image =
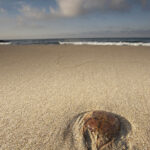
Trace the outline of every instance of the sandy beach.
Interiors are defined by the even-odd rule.
[[[84,46],[62,45],[41,45],[19,46],[0,46],[0,150],[72,150],[76,149],[71,144],[70,139],[64,140],[63,134],[69,123],[73,118],[75,116],[83,112],[95,110],[102,110],[114,113],[125,118],[130,123],[131,127],[126,136],[127,145],[129,145],[123,149],[136,150],[150,150],[150,47],[134,46]]]

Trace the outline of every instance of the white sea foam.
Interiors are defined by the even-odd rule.
[[[137,43],[123,42],[59,42],[59,44],[63,45],[67,44],[66,45],[70,44],[73,45],[99,45],[108,46],[106,45],[110,46],[108,45],[112,46],[110,45],[123,46],[150,46],[150,43],[143,43],[141,42]]]
[[[0,45],[10,45],[12,43],[10,42],[0,42]]]

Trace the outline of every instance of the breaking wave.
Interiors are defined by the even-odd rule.
[[[69,45],[67,44],[74,45],[95,45],[110,46],[114,45],[119,46],[150,46],[150,43],[141,43],[143,42],[136,43],[132,42],[134,43],[128,42],[59,42],[60,45]]]
[[[70,38],[66,39],[31,39],[13,40],[0,40],[0,45],[30,45],[41,44],[48,45],[46,44],[57,45],[65,45],[63,44],[69,45],[67,44],[74,45],[98,45],[109,46],[113,45],[120,46],[150,46],[150,38],[78,38],[72,39],[74,38]]]
[[[10,42],[0,42],[0,45],[10,45],[12,43]]]

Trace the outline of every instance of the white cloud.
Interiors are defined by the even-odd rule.
[[[68,0],[58,0],[56,1],[58,5],[58,9],[56,10],[53,9],[53,12],[51,9],[51,13],[54,15],[66,16],[67,17],[75,16],[82,13],[83,0],[72,0],[74,1]]]
[[[63,17],[73,17],[81,15],[86,14],[93,12],[109,12],[116,11],[120,12],[123,11],[127,11],[131,8],[137,3],[138,4],[142,7],[143,6],[147,6],[147,4],[149,4],[148,0],[56,0],[57,7],[55,8],[54,8],[50,6],[49,9],[49,10],[33,7],[24,3],[19,3],[21,4],[21,8],[19,10],[21,18],[22,17],[36,19],[40,20],[43,19],[47,19]],[[2,9],[1,11],[3,11]]]
[[[57,9],[51,9],[51,13],[58,16],[58,15],[67,17],[71,17],[76,16],[82,14],[88,13],[94,11],[121,11],[128,8],[129,6],[127,2],[127,0],[56,0],[58,7]]]
[[[39,9],[23,3],[22,5],[21,3],[21,7],[19,10],[22,16],[30,18],[39,19],[43,18],[62,17],[73,17],[84,14],[94,11],[121,11],[127,8],[128,7],[127,2],[127,0],[89,0],[56,0],[57,6],[57,8],[55,9],[51,7],[47,11],[44,9]]]

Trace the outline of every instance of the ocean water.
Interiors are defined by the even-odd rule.
[[[0,45],[24,45],[41,44],[49,44],[62,45],[66,44],[79,45],[115,45],[120,46],[124,45],[129,46],[150,46],[150,38],[67,38],[63,39],[34,39],[16,40],[0,40]]]

